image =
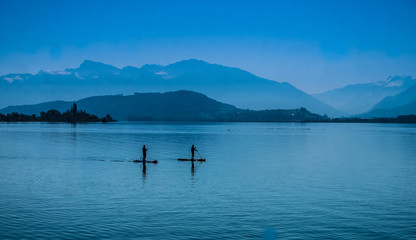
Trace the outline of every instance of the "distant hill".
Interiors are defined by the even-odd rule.
[[[28,115],[37,114],[38,114],[43,111],[47,111],[53,109],[63,112],[71,108],[73,102],[61,101],[53,101],[49,102],[46,102],[37,104],[29,105],[25,105],[11,106],[1,109],[0,108],[0,113],[4,113],[3,114],[15,112]]]
[[[291,109],[305,107],[313,112],[335,116],[340,116],[345,114],[285,82],[277,82],[258,77],[246,71],[236,68],[222,66],[191,59],[164,66],[158,65],[145,65],[141,68],[127,67],[120,69],[110,65],[86,60],[77,68],[51,72],[43,71],[33,75],[29,74],[11,74],[0,77],[0,99],[1,107],[12,105],[31,104],[35,102],[43,102],[58,99],[70,101],[91,96],[116,94],[120,93],[129,94],[136,92],[158,92],[175,91],[183,89],[200,92],[220,101],[232,104],[240,108],[259,109]]]
[[[138,93],[126,96],[120,95],[90,97],[76,101],[78,108],[99,116],[104,116],[109,114],[116,120],[121,120],[166,121],[315,121],[327,119],[319,115],[311,113],[305,109],[283,110],[269,110],[257,111],[240,109],[228,104],[225,104],[209,98],[202,94],[189,91],[175,91],[177,92],[157,93]],[[60,101],[53,101],[32,105],[12,106],[0,109],[0,113],[5,114],[15,112],[29,115],[52,109],[63,111],[67,109],[71,106],[72,102]]]
[[[369,112],[358,115],[365,117],[395,117],[399,115],[403,115],[416,114],[416,84],[405,91],[394,96],[390,96],[385,98],[373,107]]]
[[[416,115],[416,101],[413,102],[409,104],[389,109],[375,109],[363,114],[358,115],[358,117],[373,117],[371,118],[378,117],[396,117],[402,115]]]
[[[370,109],[384,98],[388,96],[392,96],[404,91],[416,83],[416,78],[408,76],[397,76],[389,78],[385,81],[363,84],[348,85],[342,88],[331,90],[323,93],[311,95],[330,105],[340,110],[350,114],[356,114],[369,111]]]
[[[390,96],[385,98],[373,107],[372,110],[377,109],[389,109],[406,105],[415,101],[416,101],[416,84],[405,91],[402,92],[394,96]]]

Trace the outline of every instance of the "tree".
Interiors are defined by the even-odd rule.
[[[61,121],[61,114],[58,110],[52,109],[54,110],[49,110],[46,114],[46,121]]]
[[[73,106],[71,107],[71,111],[75,117],[76,113],[77,115],[77,104],[75,103],[73,103]]]

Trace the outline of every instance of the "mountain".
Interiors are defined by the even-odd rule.
[[[379,117],[377,118],[384,117],[395,117],[403,115],[416,115],[416,101],[415,101],[408,104],[402,106],[396,107],[389,109],[375,109],[363,114],[357,115],[360,117],[368,117],[372,118]]]
[[[365,117],[395,117],[399,115],[403,115],[416,114],[416,84],[405,91],[394,96],[385,97],[385,98],[374,106],[371,110],[366,113],[359,115]]]
[[[118,74],[122,71],[121,70],[113,66],[101,63],[88,60],[86,60],[78,67],[80,68],[72,69],[67,69],[64,71],[76,74],[80,77],[86,78],[90,77],[94,78],[95,76],[99,76],[104,74]]]
[[[145,65],[141,68],[160,76],[165,80],[164,86],[171,91],[180,88],[200,92],[220,101],[229,103],[241,108],[258,109],[290,109],[304,107],[314,112],[331,115],[342,115],[343,113],[334,109],[305,93],[297,89],[288,83],[284,82],[282,83],[261,78],[241,69],[221,66],[222,65],[211,64],[198,60],[187,60],[165,66],[155,65]]]
[[[416,101],[416,84],[405,91],[394,96],[387,97],[385,98],[373,107],[372,110],[375,109],[390,109],[401,106],[406,105],[415,101]]]
[[[397,76],[393,77],[389,77],[386,81],[381,81],[372,83],[348,85],[344,87],[317,94],[311,95],[318,99],[340,110],[350,114],[356,114],[366,112],[372,108],[376,104],[386,97],[395,95],[403,91],[416,84],[416,78],[408,76]]]
[[[200,92],[220,101],[232,104],[240,108],[259,109],[291,109],[305,107],[313,112],[335,116],[344,115],[341,112],[285,82],[282,83],[261,78],[241,69],[212,64],[203,61],[191,59],[164,66],[160,65],[145,65],[139,68],[129,66],[120,69],[110,65],[86,60],[77,68],[51,72],[43,71],[33,75],[27,74],[20,74],[8,75],[0,77],[0,107],[48,101],[56,99],[69,100],[84,98],[89,96],[119,94],[132,94],[136,92],[158,92],[175,91],[183,89]]]
[[[234,106],[213,100],[202,94],[194,92],[181,90],[181,91],[162,93],[138,93],[126,96],[121,95],[89,97],[75,102],[79,108],[95,115],[102,116],[109,114],[116,120],[141,120],[164,121],[314,121],[327,119],[319,115],[308,112],[306,109],[282,110],[268,110],[258,111],[238,109]],[[68,110],[73,103],[64,101],[53,101],[32,105],[12,106],[0,109],[0,113],[5,114],[15,112],[28,115],[37,114],[38,116],[41,111],[45,112],[51,109],[55,109],[61,112]]]

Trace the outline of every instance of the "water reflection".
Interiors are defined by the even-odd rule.
[[[146,178],[146,165],[145,162],[142,168],[142,178],[143,184],[145,184]]]
[[[194,163],[198,161],[191,161],[191,172],[192,180],[195,176],[195,172],[196,173],[198,168],[200,167],[194,165],[197,163]],[[198,166],[199,165],[202,165],[203,163],[204,162],[199,162]]]
[[[191,171],[192,179],[194,176],[195,172],[194,161],[192,161]]]

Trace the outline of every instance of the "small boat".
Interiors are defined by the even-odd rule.
[[[204,162],[207,160],[203,158],[197,159],[188,159],[178,158],[178,161],[195,161]]]
[[[146,160],[146,163],[152,163],[156,164],[159,162],[156,160]],[[142,160],[133,160],[134,163],[141,163],[144,161]]]

